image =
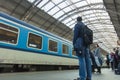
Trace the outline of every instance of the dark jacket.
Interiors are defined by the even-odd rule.
[[[84,33],[82,28],[84,28],[82,27],[86,25],[82,22],[77,22],[77,23],[74,28],[74,34],[73,41],[73,45],[74,45],[78,37],[83,37],[83,35]]]

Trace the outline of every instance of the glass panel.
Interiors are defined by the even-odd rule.
[[[57,42],[53,41],[54,40],[49,40],[49,50],[52,51],[57,52],[58,50],[57,46]]]
[[[73,3],[80,1],[83,1],[81,0],[72,0]]]
[[[57,18],[65,13],[62,11],[59,12],[54,15],[55,18]]]
[[[42,37],[31,33],[29,33],[28,46],[31,47],[41,49],[42,47]]]
[[[66,25],[71,25],[76,22],[72,20],[68,22],[67,21]]]
[[[64,21],[65,24],[72,20],[73,19],[69,18],[65,20]]]
[[[66,13],[72,10],[70,9],[72,8],[68,7],[62,10],[66,12]]]
[[[74,28],[75,24],[73,24],[69,27],[72,29]]]
[[[53,7],[55,5],[51,2],[50,2],[41,9],[44,9],[46,11],[47,11]]]
[[[66,3],[62,3],[58,5],[60,8],[63,8],[67,6],[67,4]]]
[[[53,8],[51,11],[47,12],[52,15],[59,11],[60,9],[57,7]]]
[[[52,3],[53,1],[56,5],[57,4],[61,2],[65,0],[52,0]]]
[[[6,42],[9,43],[16,44],[17,43],[18,35],[18,29],[12,27],[5,24],[0,23],[0,41]]]
[[[64,54],[68,54],[68,46],[64,44],[62,46],[62,51]]]
[[[102,0],[87,0],[88,3],[95,3],[104,2]]]
[[[37,7],[41,8],[42,6],[46,4],[49,0],[43,0],[40,4],[39,3]]]
[[[82,2],[80,2],[75,4],[76,6],[77,7],[84,6],[88,4],[84,1]]]

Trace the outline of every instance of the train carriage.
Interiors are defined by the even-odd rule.
[[[74,52],[73,54],[72,47],[72,42],[69,41],[51,33],[24,22],[13,17],[4,13],[0,12],[0,65],[1,63],[0,68],[2,70],[6,69],[6,67],[12,67],[10,68],[20,69],[22,66],[22,69],[25,68],[29,69],[30,71],[33,67],[30,67],[34,65],[40,66],[43,65],[47,65],[68,66],[78,66],[78,64],[77,55],[76,57]],[[37,67],[35,66],[34,66],[35,69]]]

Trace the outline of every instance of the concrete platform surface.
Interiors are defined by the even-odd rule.
[[[28,72],[14,73],[1,73],[0,76],[0,80],[72,80],[78,77],[78,70],[65,70],[63,71],[51,71],[37,72]],[[110,69],[102,69],[102,74],[97,73],[93,73],[93,77],[92,80],[120,80],[120,75],[115,75],[113,71]]]

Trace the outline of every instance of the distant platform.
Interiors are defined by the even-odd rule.
[[[13,73],[1,73],[0,76],[0,80],[72,80],[78,77],[78,70],[65,70],[63,71],[50,71],[36,72],[27,72]],[[102,69],[102,73],[101,74],[97,73],[93,73],[93,79],[91,80],[120,80],[120,75],[115,75],[113,71],[110,69]]]

